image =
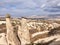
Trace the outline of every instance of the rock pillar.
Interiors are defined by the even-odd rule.
[[[17,37],[15,31],[14,33],[14,29],[11,23],[11,19],[9,14],[6,14],[6,24],[7,30],[7,34],[6,38],[7,38],[8,45],[20,45],[20,43]]]
[[[29,31],[27,27],[27,19],[23,18],[21,20],[21,26],[19,27],[19,31],[20,33],[19,34],[21,42],[21,45],[25,45],[30,43],[30,36]]]

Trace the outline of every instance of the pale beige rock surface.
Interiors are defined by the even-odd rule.
[[[7,41],[6,38],[5,33],[1,33],[0,36],[0,45],[7,45]]]

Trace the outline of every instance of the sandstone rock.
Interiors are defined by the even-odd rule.
[[[5,33],[1,33],[0,36],[0,45],[7,45],[7,43]]]

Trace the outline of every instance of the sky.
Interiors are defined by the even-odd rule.
[[[52,14],[56,14],[60,13],[60,0],[0,0],[0,15],[6,15],[4,14],[8,13],[14,16],[19,16],[32,15],[41,15]]]

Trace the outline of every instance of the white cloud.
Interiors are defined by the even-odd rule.
[[[60,3],[58,3],[57,6],[60,6]]]
[[[44,4],[40,7],[43,8],[47,5],[45,4]]]

